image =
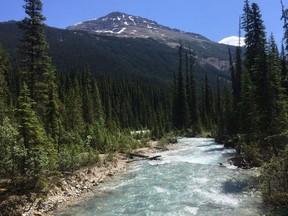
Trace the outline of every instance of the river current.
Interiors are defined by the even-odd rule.
[[[94,196],[81,201],[77,204],[55,214],[56,215],[68,215],[125,216],[134,215],[161,216],[183,216],[188,215],[211,216],[239,216],[250,216],[261,215],[261,200],[260,193],[250,188],[249,184],[254,178],[258,171],[252,170],[241,170],[231,165],[226,161],[234,154],[232,149],[224,149],[222,145],[216,144],[213,139],[191,138],[183,138],[178,140],[177,149],[155,154],[163,156],[161,161],[141,161],[133,163],[125,174],[117,175],[113,180],[101,185],[100,193]]]

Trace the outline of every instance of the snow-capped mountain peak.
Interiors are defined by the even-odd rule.
[[[238,46],[239,44],[239,37],[237,36],[232,36],[225,38],[218,42],[218,43],[223,44],[234,46]],[[244,37],[240,37],[240,45],[241,47],[245,46],[245,39]]]
[[[78,30],[87,31],[93,33],[111,35],[121,37],[126,37],[151,38],[158,39],[164,41],[169,41],[172,39],[179,41],[179,38],[183,39],[185,38],[189,40],[208,40],[208,39],[198,34],[190,33],[183,32],[177,29],[172,29],[168,27],[161,25],[156,22],[139,16],[135,16],[119,12],[113,12],[103,17],[91,19],[87,21],[77,23],[73,25],[68,27],[67,29],[72,30]]]

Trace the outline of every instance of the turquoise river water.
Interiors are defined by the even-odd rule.
[[[156,216],[183,216],[188,215],[211,216],[250,216],[261,215],[261,200],[260,193],[248,188],[248,182],[256,175],[258,171],[252,170],[241,170],[227,163],[227,159],[233,155],[233,150],[229,149],[224,149],[222,145],[216,144],[213,139],[195,138],[183,138],[178,140],[177,149],[165,152],[157,153],[157,155],[162,155],[162,160],[158,161],[140,161],[133,163],[126,173],[114,177],[113,180],[101,185],[101,188],[94,197],[89,197],[75,205],[54,214],[65,216],[72,215],[80,216],[85,215],[90,216],[131,216],[139,215]],[[221,162],[224,166],[219,165]]]

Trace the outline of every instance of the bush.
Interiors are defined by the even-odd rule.
[[[241,145],[243,146],[244,157],[250,168],[251,167],[260,167],[262,164],[263,163],[261,159],[260,149],[259,149],[258,145],[254,144],[255,143],[251,143],[249,144],[245,144]]]
[[[263,166],[261,171],[263,179],[262,186],[261,186],[263,201],[266,203],[270,204],[275,207],[288,206],[288,183],[287,185],[288,179],[288,146],[287,146],[285,151],[283,151],[278,157],[274,157],[270,160],[271,161]]]

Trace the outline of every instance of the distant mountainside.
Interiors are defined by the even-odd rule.
[[[226,71],[229,69],[228,58],[228,48],[225,44],[221,44],[214,42],[199,34],[192,33],[181,31],[177,29],[174,29],[161,25],[154,21],[148,19],[119,12],[112,12],[106,16],[74,24],[74,25],[67,27],[68,30],[84,31],[95,34],[113,36],[124,38],[151,38],[174,48],[178,46],[180,39],[187,48],[190,46],[197,59],[199,64],[204,65],[209,65],[221,71]]]
[[[121,77],[139,82],[154,83],[164,83],[171,82],[173,78],[173,73],[177,71],[179,61],[176,47],[181,39],[186,48],[190,46],[196,60],[195,70],[197,79],[202,80],[206,73],[215,80],[218,75],[226,80],[230,79],[228,59],[228,46],[226,45],[215,43],[200,35],[191,33],[187,33],[159,25],[155,22],[142,18],[119,13],[112,13],[107,16],[94,20],[85,22],[69,27],[68,30],[47,27],[46,32],[47,39],[49,43],[49,52],[59,73],[69,73],[86,70],[97,76],[104,76]],[[17,49],[22,32],[18,28],[15,21],[6,22],[0,23],[0,42],[3,46],[11,55],[13,63],[17,61]],[[233,54],[236,48],[231,48]],[[166,36],[161,37],[161,33]],[[112,31],[107,33],[104,31]]]

